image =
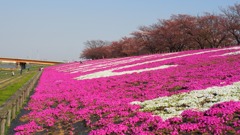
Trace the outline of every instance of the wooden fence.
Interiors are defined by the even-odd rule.
[[[11,120],[16,118],[16,113],[20,111],[21,107],[22,108],[25,101],[29,96],[30,93],[34,88],[42,72],[40,72],[36,75],[21,87],[14,95],[10,97],[8,101],[7,101],[1,106],[0,107],[0,135],[4,135],[6,127],[9,127],[11,123]]]

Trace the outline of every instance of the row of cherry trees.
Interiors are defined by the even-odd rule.
[[[206,13],[201,16],[181,15],[172,15],[168,20],[161,19],[155,24],[148,26],[144,26],[140,27],[136,32],[131,33],[132,37],[124,37],[120,40],[111,42],[99,40],[93,40],[85,42],[86,47],[81,54],[81,58],[90,59],[94,59],[109,58],[130,56],[137,55],[157,53],[170,52],[175,52],[179,51],[195,49],[214,48],[224,47],[233,45],[240,44],[240,4],[235,4],[234,6],[230,6],[226,9],[221,9],[221,14],[216,14]]]

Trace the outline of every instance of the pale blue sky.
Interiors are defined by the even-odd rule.
[[[71,61],[78,60],[80,52],[84,49],[84,44],[82,44],[88,40],[99,40],[115,41],[120,39],[125,36],[129,36],[130,33],[137,30],[141,26],[148,26],[156,23],[158,19],[167,19],[174,14],[181,14],[200,15],[205,12],[220,13],[219,7],[225,8],[236,3],[240,3],[240,0],[168,0],[0,0],[0,57],[24,58],[46,60],[55,60],[60,61],[67,60]]]

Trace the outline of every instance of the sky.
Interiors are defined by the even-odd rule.
[[[0,57],[20,58],[31,59],[57,61],[74,61],[79,60],[79,57],[85,46],[84,43],[89,40],[117,41],[126,36],[130,36],[132,32],[137,31],[140,26],[149,26],[158,22],[159,19],[169,19],[171,15],[184,14],[195,15],[200,15],[205,12],[216,13],[220,13],[220,8],[226,8],[240,2],[240,0],[159,0],[0,0]]]

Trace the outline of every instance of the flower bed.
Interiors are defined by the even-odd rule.
[[[180,116],[183,111],[187,109],[197,110],[201,111],[205,111],[215,104],[228,101],[240,101],[240,81],[239,83],[235,83],[232,85],[230,85],[222,87],[210,87],[204,90],[199,90],[178,94],[176,94],[176,95],[157,98],[153,100],[149,100],[142,102],[137,101],[133,102],[130,103],[132,104],[141,105],[141,111],[148,112],[152,112],[157,115],[160,115],[162,119],[167,119],[176,116]]]
[[[73,134],[77,131],[79,125],[83,124],[86,128],[89,134],[183,134],[187,133],[194,134],[214,133],[219,134],[240,134],[240,118],[239,84],[240,78],[240,56],[238,52],[240,47],[232,47],[232,48],[190,51],[168,54],[158,54],[154,55],[92,61],[88,61],[81,63],[71,63],[45,68],[35,92],[26,108],[30,113],[21,118],[29,123],[15,128],[17,134],[23,134],[39,132],[44,133],[50,132],[54,134],[60,133]],[[192,102],[193,98],[199,101]]]

